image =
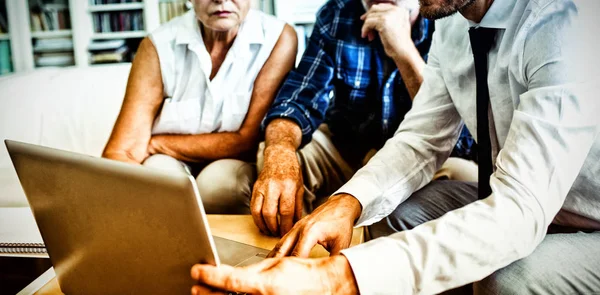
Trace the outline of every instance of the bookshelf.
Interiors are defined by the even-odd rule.
[[[72,65],[80,67],[93,66],[100,63],[123,62],[131,61],[142,39],[165,22],[192,9],[191,1],[185,0],[0,0],[0,16],[6,14],[7,29],[0,32],[0,44],[8,44],[11,60],[11,71],[16,72],[32,70],[41,66],[68,66]],[[273,0],[251,0],[252,7],[271,14],[276,14]],[[40,63],[40,57],[46,55],[53,57],[55,63]],[[132,18],[136,18],[137,24],[133,25]],[[56,59],[63,59],[59,64]]]
[[[11,48],[11,37],[9,31],[10,25],[9,27],[7,7],[5,0],[0,0],[0,76],[13,72],[13,66]]]
[[[58,67],[71,66],[75,65],[73,35],[71,23],[71,14],[69,6],[69,2],[78,0],[28,0],[28,17],[30,32],[29,37],[31,38],[33,63],[34,67],[45,67],[49,66]]]
[[[91,20],[91,25],[85,35],[85,39],[89,40],[87,49],[85,53],[88,57],[88,63],[93,65],[100,64],[126,62],[131,62],[141,41],[148,33],[158,26],[154,16],[149,15],[147,11],[152,10],[152,5],[156,6],[158,0],[151,1],[133,0],[88,0],[88,6],[85,13],[89,17],[88,24]],[[91,27],[91,34],[89,30]]]

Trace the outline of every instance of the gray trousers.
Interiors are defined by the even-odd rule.
[[[585,233],[578,231],[571,233],[560,233],[548,234],[543,241],[532,254],[501,269],[479,282],[447,292],[446,294],[587,294],[600,294],[600,232]],[[368,239],[389,235],[404,230],[409,230],[423,223],[440,217],[446,213],[477,200],[477,183],[443,180],[438,180],[431,183],[415,193],[403,203],[398,206],[390,215],[379,222],[368,227],[367,232]],[[560,228],[556,227],[555,232],[560,232]]]

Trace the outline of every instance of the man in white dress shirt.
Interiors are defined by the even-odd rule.
[[[586,0],[421,0],[421,14],[438,20],[423,83],[411,109],[395,134],[368,164],[317,210],[297,223],[271,253],[276,257],[244,269],[195,265],[191,275],[200,282],[192,291],[204,292],[206,287],[254,293],[283,294],[414,294],[439,293],[474,282],[473,291],[477,294],[595,294],[600,292],[600,132],[600,59],[596,51],[598,47],[600,2]],[[493,172],[478,183],[431,181],[433,175],[450,153],[463,123],[478,133],[477,142],[489,144]],[[374,225],[369,228],[372,236],[392,234],[346,250],[353,226]],[[280,258],[286,254],[305,257],[317,242],[338,255],[323,259]],[[479,43],[490,36],[489,48],[482,51]],[[478,197],[484,186],[489,186],[490,192]],[[486,112],[476,111],[484,103]]]

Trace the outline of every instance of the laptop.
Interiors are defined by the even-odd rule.
[[[6,140],[5,143],[43,239],[62,291],[67,294],[188,294],[194,282],[190,276],[191,267],[197,263],[240,265],[252,264],[266,258],[267,250],[212,236],[194,178],[188,174],[167,172],[110,160],[29,144]]]

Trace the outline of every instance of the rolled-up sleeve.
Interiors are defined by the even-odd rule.
[[[263,131],[272,119],[281,118],[290,119],[298,124],[302,131],[302,146],[311,141],[313,133],[323,121],[331,99],[331,93],[333,88],[332,81],[334,74],[334,66],[330,46],[334,46],[328,32],[331,25],[333,16],[331,10],[325,7],[318,13],[316,24],[302,58],[297,68],[291,71],[281,88],[273,104],[262,123]]]

